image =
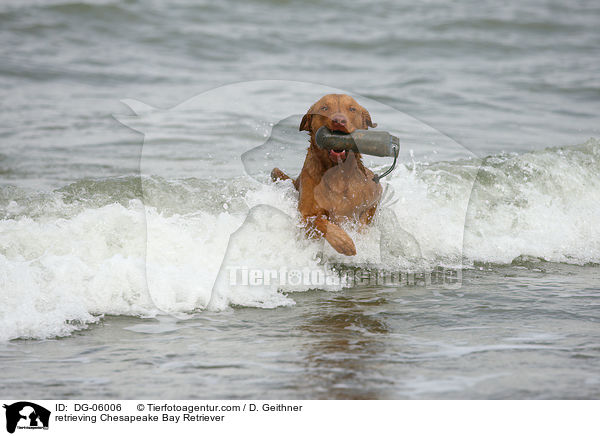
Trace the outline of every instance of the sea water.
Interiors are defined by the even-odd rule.
[[[243,3],[68,1],[5,1],[0,8],[0,106],[0,358],[4,375],[0,396],[40,398],[599,398],[600,172],[598,53],[600,11],[593,2],[517,2],[501,7],[492,1],[452,5],[442,3],[355,2],[339,10],[320,2],[297,4],[271,1]],[[382,183],[387,193],[376,221],[366,232],[348,228],[359,254],[351,259],[340,256],[322,241],[306,239],[299,225],[296,192],[290,182],[269,183],[268,172],[276,165],[295,177],[304,159],[308,136],[296,130],[302,115],[319,96],[330,91],[352,93],[380,126],[401,138],[400,165]],[[387,271],[418,275],[411,280],[385,284],[362,281],[263,283],[253,286],[232,283],[229,271],[235,266],[249,270],[346,272]],[[417,241],[419,256],[388,256],[381,238]],[[438,267],[455,274],[451,284],[425,280]],[[367,165],[378,172],[391,164],[387,159],[365,158]]]

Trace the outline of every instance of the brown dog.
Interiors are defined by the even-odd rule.
[[[365,129],[376,126],[371,120],[369,112],[348,95],[338,94],[330,94],[323,97],[313,105],[303,117],[299,130],[310,132],[310,144],[304,165],[298,178],[294,181],[294,185],[299,192],[299,207],[309,235],[315,237],[323,236],[335,250],[342,254],[350,256],[356,254],[356,249],[351,237],[338,225],[345,221],[349,221],[365,225],[371,222],[382,192],[381,185],[373,181],[374,174],[363,166],[361,155],[350,151],[335,152],[322,149],[315,143],[315,134],[320,127],[325,126],[332,131],[351,133],[357,129]],[[274,168],[271,173],[272,181],[290,179],[280,169]]]

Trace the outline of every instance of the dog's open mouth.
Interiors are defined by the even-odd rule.
[[[345,150],[335,151],[337,150],[329,150],[329,157],[332,161],[332,162],[336,163],[339,161],[343,161],[346,159],[347,155],[347,151]],[[339,130],[335,129],[337,130],[329,130],[333,133],[345,135],[349,135],[348,131],[343,130]]]
[[[339,151],[329,150],[329,158],[334,162],[338,162],[338,160],[345,160],[347,154],[346,150]]]

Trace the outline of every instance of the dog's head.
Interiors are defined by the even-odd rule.
[[[323,97],[314,103],[302,119],[299,129],[301,131],[308,131],[311,136],[311,143],[314,143],[314,135],[320,127],[325,126],[330,130],[348,134],[353,132],[358,129],[366,129],[369,127],[376,127],[376,124],[371,121],[371,117],[368,111],[354,100],[354,98],[344,94],[328,94]],[[318,149],[318,152],[330,160],[335,164],[346,159],[348,152],[344,151],[340,152],[330,151]]]

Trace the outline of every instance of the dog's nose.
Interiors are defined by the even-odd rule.
[[[347,123],[347,119],[342,115],[334,115],[332,118],[332,122],[335,124],[341,125],[345,126]]]

